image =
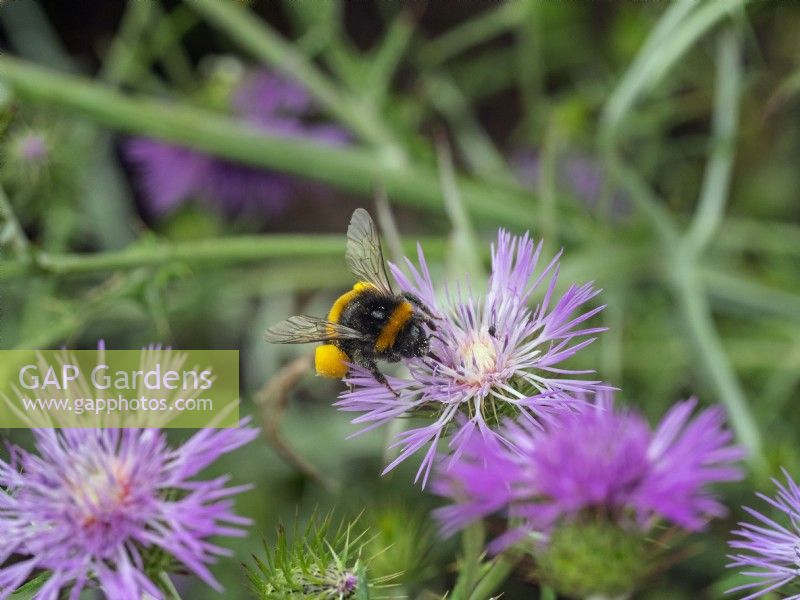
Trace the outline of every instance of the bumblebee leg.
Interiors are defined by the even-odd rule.
[[[419,309],[430,318],[426,320],[426,324],[431,330],[435,331],[436,327],[433,321],[436,320],[442,320],[442,318],[434,315],[428,307],[415,295],[408,292],[403,292],[402,297],[409,301],[413,305]]]
[[[376,380],[387,388],[394,396],[399,398],[399,393],[392,388],[385,376],[378,368],[376,362],[371,358],[366,356],[360,352],[355,352],[352,358],[354,362],[358,364],[369,371]]]
[[[434,353],[432,351],[428,352],[426,356],[431,359],[438,363],[442,363],[441,359]]]
[[[434,333],[429,336],[429,340],[431,338],[435,339],[439,341],[445,346],[449,345],[448,344],[443,338],[438,335]]]

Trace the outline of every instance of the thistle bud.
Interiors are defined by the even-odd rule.
[[[256,566],[245,566],[251,588],[257,597],[265,599],[288,598],[306,598],[318,600],[334,600],[357,599],[365,596],[364,592],[377,582],[367,580],[367,561],[362,558],[366,531],[356,532],[354,523],[342,524],[335,531],[331,531],[331,517],[320,519],[314,517],[302,532],[296,526],[291,540],[283,527],[279,528],[275,544],[271,547],[265,543],[265,558],[253,557]]]
[[[587,518],[561,524],[554,529],[546,546],[535,554],[538,578],[547,583],[564,595],[580,598],[601,597],[606,599],[625,597],[648,572],[652,562],[647,542],[643,533],[635,529],[627,530],[607,520]]]

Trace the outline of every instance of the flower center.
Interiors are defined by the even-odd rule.
[[[463,376],[466,383],[474,385],[481,385],[487,383],[487,376],[493,374],[497,368],[497,348],[494,340],[486,330],[471,332],[458,346],[457,355],[461,363]]]
[[[95,528],[125,509],[131,499],[133,489],[130,473],[116,457],[106,457],[102,464],[93,463],[77,470],[73,477],[68,482],[67,487],[77,514],[80,525],[86,530]]]

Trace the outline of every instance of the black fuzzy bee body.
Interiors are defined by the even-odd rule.
[[[349,369],[348,364],[357,364],[369,370],[376,380],[391,388],[376,364],[377,360],[396,362],[406,359],[430,356],[430,335],[425,329],[435,330],[432,314],[420,299],[409,293],[397,294],[393,292],[386,273],[379,241],[372,219],[364,209],[357,209],[352,216],[347,235],[348,239],[346,261],[359,281],[334,302],[325,320],[305,315],[292,317],[267,330],[265,338],[274,343],[303,343],[315,341],[326,342],[316,348],[315,363],[317,374],[340,379],[345,377]]]

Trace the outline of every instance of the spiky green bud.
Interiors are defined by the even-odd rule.
[[[625,597],[649,570],[650,561],[648,543],[643,533],[634,529],[629,530],[609,521],[598,518],[584,518],[562,523],[553,530],[546,547],[536,552],[538,576],[561,593],[573,597],[584,598],[597,597],[610,598]]]
[[[334,532],[331,527],[331,515],[321,519],[313,517],[302,532],[296,526],[291,540],[283,527],[279,528],[276,543],[272,548],[265,543],[265,558],[254,557],[255,567],[245,566],[251,587],[259,598],[274,600],[368,600],[370,587],[382,584],[381,580],[367,577],[367,560],[362,558],[366,531],[356,532],[355,523],[342,523]]]

